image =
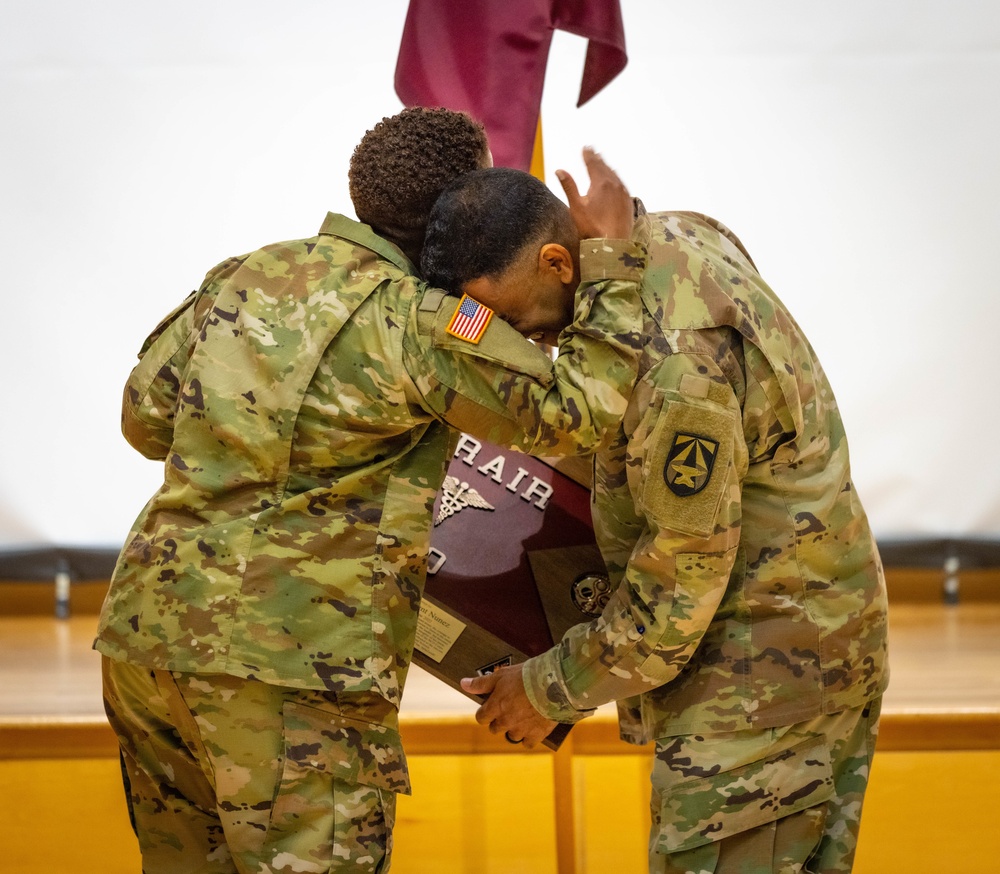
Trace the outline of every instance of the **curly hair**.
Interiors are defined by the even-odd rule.
[[[411,107],[381,121],[366,133],[352,155],[349,172],[350,195],[359,220],[370,225],[377,233],[399,246],[414,264],[418,264],[429,214],[440,192],[451,182],[464,173],[489,166],[489,149],[484,127],[465,113],[439,108]]]

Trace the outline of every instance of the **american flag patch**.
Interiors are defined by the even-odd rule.
[[[478,344],[486,329],[493,314],[491,309],[464,294],[457,309],[446,329],[447,333],[475,344]]]

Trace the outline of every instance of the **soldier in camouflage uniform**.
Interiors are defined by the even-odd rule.
[[[846,436],[831,388],[806,337],[757,271],[739,240],[719,222],[695,213],[646,213],[638,203],[634,237],[648,253],[641,290],[646,338],[638,382],[614,439],[595,458],[593,500],[595,532],[616,592],[599,619],[573,627],[553,649],[518,666],[463,682],[468,691],[490,695],[477,718],[514,742],[537,743],[558,722],[576,722],[605,702],[618,701],[622,738],[633,743],[654,742],[650,871],[722,874],[805,871],[826,874],[851,870],[883,690],[886,685],[886,599],[882,570],[870,529],[850,476]],[[496,307],[512,298],[525,273],[557,243],[570,259],[575,240],[525,236],[509,219],[532,209],[536,181],[515,171],[487,170],[465,176],[437,202],[429,227],[422,268],[433,283],[461,289]],[[484,270],[465,255],[467,240],[492,239],[494,261]],[[523,309],[509,314],[524,332],[555,328]]]
[[[584,258],[573,324],[562,334],[555,363],[488,310],[473,332],[449,331],[459,301],[420,284],[402,250],[361,224],[331,213],[313,238],[276,244],[224,262],[149,336],[124,391],[123,430],[130,443],[149,458],[164,459],[164,483],[138,517],[119,558],[101,617],[96,647],[103,655],[106,709],[119,738],[145,873],[387,871],[396,795],[410,790],[396,717],[411,655],[426,566],[432,506],[460,429],[526,451],[561,455],[592,450],[623,413],[636,374],[640,320],[635,245],[626,239]],[[628,236],[631,199],[599,162],[592,165],[608,196],[575,203],[583,225]],[[401,115],[413,163],[408,172],[431,177],[441,169],[439,111],[408,110]],[[387,213],[424,209],[408,193],[406,179]],[[461,116],[481,145],[474,167],[486,157],[482,131]]]

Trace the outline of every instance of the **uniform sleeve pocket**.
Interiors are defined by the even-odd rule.
[[[666,399],[650,435],[641,498],[644,511],[663,521],[664,526],[683,533],[705,538],[713,533],[721,497],[730,479],[729,469],[733,458],[733,437],[736,421],[734,414],[720,407],[711,407]]]
[[[333,778],[354,784],[370,786],[393,793],[410,794],[410,782],[407,764],[398,732],[390,726],[353,719],[336,713],[293,702],[286,702],[284,706],[285,742],[285,757],[300,767],[326,773]]]
[[[671,787],[662,797],[660,832],[657,839],[657,850],[661,853],[676,853],[718,841],[824,803],[832,797],[834,788],[830,757],[823,737],[807,739],[759,760],[726,772],[685,781]]]

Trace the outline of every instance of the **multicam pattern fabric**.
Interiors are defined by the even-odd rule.
[[[631,241],[596,246],[584,257],[574,323],[563,333],[556,362],[495,318],[476,346],[445,333],[458,301],[420,285],[405,257],[366,227],[331,214],[316,238],[277,244],[225,262],[149,337],[124,392],[123,431],[134,446],[151,458],[164,458],[164,484],[139,516],[121,554],[100,621],[97,649],[113,658],[174,671],[228,674],[293,687],[359,692],[373,689],[398,706],[411,653],[425,570],[433,502],[453,446],[453,428],[526,451],[550,455],[584,453],[595,449],[624,413],[639,359],[641,310],[637,287],[645,253]]]
[[[657,741],[652,775],[651,828],[649,867],[651,874],[759,874],[763,872],[837,874],[850,871],[857,844],[860,816],[876,742],[880,698],[869,704],[780,729],[672,737]]]
[[[252,870],[256,874],[305,874],[325,872],[376,872],[388,870],[397,793],[409,794],[409,779],[392,705],[373,692],[339,695],[324,691],[291,689],[225,675],[171,673],[104,658],[105,704],[110,723],[118,735],[128,776],[127,792],[147,874],[171,874],[181,871],[227,874]]]
[[[618,590],[600,618],[572,629],[552,651],[526,662],[523,672],[529,696],[540,713],[559,721],[575,721],[603,702],[618,700],[623,738],[636,742],[695,732],[725,732],[781,726],[859,706],[880,695],[886,685],[886,597],[882,570],[869,525],[850,476],[847,442],[833,392],[806,337],[757,272],[739,241],[718,222],[690,212],[641,215],[639,231],[649,237],[649,260],[642,285],[647,341],[635,390],[615,440],[596,457],[594,492],[595,533]],[[702,441],[703,452],[677,460],[678,437]],[[679,477],[689,488],[673,488]]]
[[[525,689],[536,708],[549,718],[572,723],[607,701],[617,700],[623,738],[639,744],[655,738],[650,874],[746,874],[850,871],[877,723],[877,703],[886,685],[886,592],[876,547],[850,475],[847,442],[832,390],[810,345],[731,232],[714,220],[688,212],[641,215],[638,234],[649,239],[649,258],[642,288],[647,339],[638,381],[617,436],[596,458],[593,497],[595,532],[617,592],[598,619],[575,627],[548,653],[524,663]],[[862,729],[838,736],[845,719]],[[784,729],[811,720],[802,734]]]

